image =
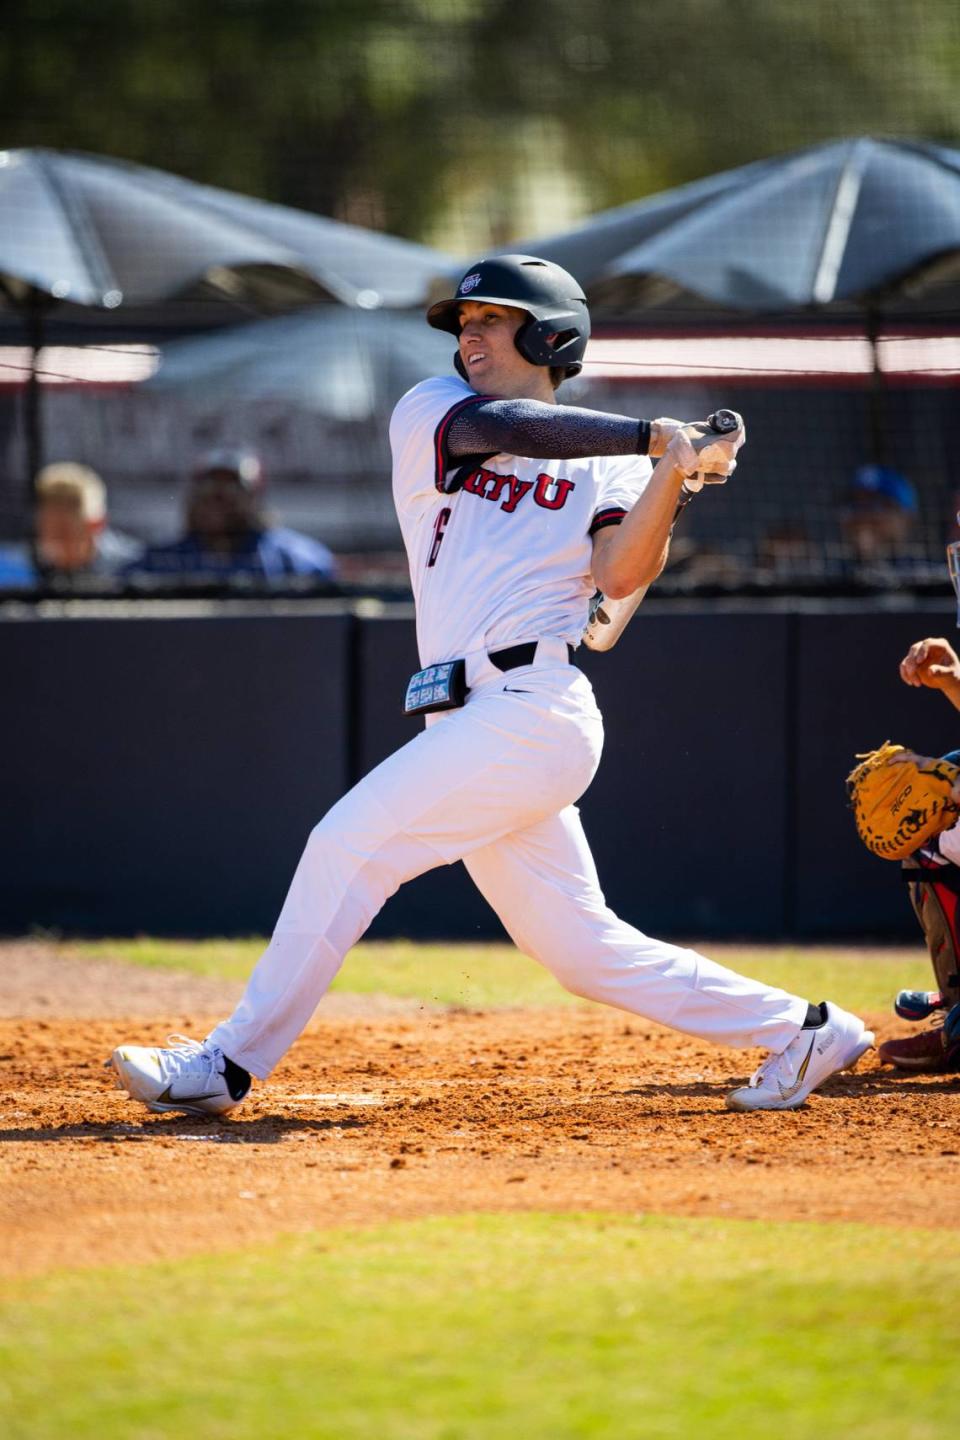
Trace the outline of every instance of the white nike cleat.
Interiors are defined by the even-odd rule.
[[[107,1064],[116,1074],[116,1088],[126,1090],[132,1098],[143,1103],[153,1112],[181,1111],[201,1115],[222,1115],[241,1101],[250,1084],[237,1088],[241,1093],[233,1094],[226,1078],[226,1059],[220,1048],[207,1042],[200,1043],[179,1035],[170,1035],[167,1048],[154,1047],[122,1046],[115,1050]]]
[[[771,1055],[761,1064],[746,1086],[730,1092],[726,1099],[727,1107],[738,1111],[794,1109],[802,1105],[808,1096],[832,1075],[854,1066],[866,1050],[874,1044],[874,1036],[857,1017],[828,1002],[824,1005],[827,1018],[821,1026],[802,1030],[783,1052]]]

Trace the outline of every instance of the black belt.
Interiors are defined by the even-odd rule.
[[[490,652],[488,657],[493,665],[503,673],[512,669],[533,664],[538,642],[524,642],[494,652]],[[572,658],[573,648],[568,644],[567,649],[569,662]]]

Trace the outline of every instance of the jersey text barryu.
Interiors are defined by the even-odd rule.
[[[569,495],[575,487],[576,482],[542,473],[538,475],[536,481],[522,480],[512,475],[502,475],[481,466],[467,476],[462,488],[466,492],[500,504],[500,508],[507,513],[514,513],[521,502],[532,490],[534,502],[542,508],[550,510],[562,509]]]

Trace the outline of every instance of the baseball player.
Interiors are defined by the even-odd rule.
[[[725,969],[699,953],[651,938],[618,917],[606,906],[576,805],[598,768],[603,726],[589,682],[573,662],[595,588],[616,599],[629,596],[661,572],[684,479],[731,472],[744,430],[718,436],[707,423],[651,422],[556,404],[556,386],[579,371],[590,331],[586,299],[569,273],[536,257],[514,255],[482,260],[468,269],[453,296],[430,307],[428,323],[456,337],[455,375],[423,381],[401,399],[392,415],[393,491],[412,576],[421,667],[407,686],[405,709],[426,718],[425,728],[339,800],[310,834],[274,932],[234,1014],[200,1043],[175,1038],[167,1048],[120,1046],[110,1060],[120,1086],[152,1109],[224,1114],[243,1098],[252,1077],[267,1077],[307,1023],[351,947],[402,882],[460,858],[519,949],[546,965],[570,991],[735,1048],[764,1046],[770,1053],[750,1081],[727,1097],[738,1110],[795,1108],[831,1074],[853,1065],[874,1040],[858,1018],[827,1002],[818,1005]]]
[[[911,1036],[895,1038],[879,1046],[880,1059],[903,1070],[918,1072],[952,1072],[960,1070],[960,838],[960,821],[925,843],[902,863],[902,872],[916,917],[924,934],[939,989],[931,992],[900,992],[895,1007],[902,1018],[920,1021],[945,1010],[945,1020]],[[911,645],[899,666],[901,678],[908,685],[939,690],[960,711],[960,659],[949,642],[943,637],[928,637]],[[952,578],[960,600],[960,570],[955,562],[960,546],[956,542],[948,548]],[[960,750],[943,757],[960,765]]]

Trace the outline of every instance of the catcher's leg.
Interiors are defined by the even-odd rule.
[[[960,1000],[960,870],[952,863],[945,863],[932,847],[925,847],[902,862],[902,877],[907,884],[910,901],[927,944],[935,977],[945,1004],[951,1006]]]
[[[943,836],[940,845],[926,845],[902,862],[902,877],[907,884],[911,904],[926,941],[939,991],[938,1005],[928,996],[927,1015],[937,1008],[956,1007],[960,999],[960,870],[942,857]],[[947,1027],[940,1025],[910,1036],[887,1041],[878,1048],[881,1060],[905,1070],[933,1072],[960,1071],[960,1034],[952,1039]],[[900,995],[897,1004],[898,1014],[908,1014],[910,998]],[[917,1006],[918,1015],[923,1019],[923,1009]]]
[[[902,879],[908,883],[911,903],[925,938],[938,984],[946,984],[946,990],[926,991],[900,991],[895,1002],[896,1013],[902,1018],[912,1020],[926,1019],[938,1010],[950,1008],[960,997],[960,969],[956,899],[951,895],[952,881],[957,877],[953,867],[960,864],[960,827],[956,825],[933,838],[902,863]],[[960,765],[960,750],[946,753],[943,759]],[[940,880],[940,889],[933,893],[926,888],[934,877]]]
[[[761,1046],[780,1052],[796,1038],[808,1013],[807,1001],[728,970],[696,952],[649,937],[622,920],[606,905],[576,806],[569,806],[560,814],[496,841],[465,857],[465,865],[478,888],[498,914],[518,948],[550,969],[567,990],[644,1016],[691,1034],[736,1047]]]

